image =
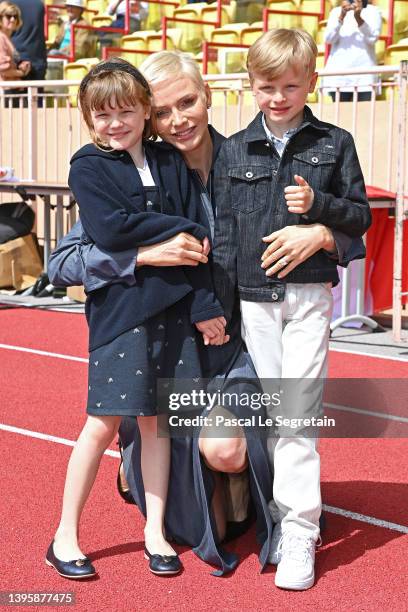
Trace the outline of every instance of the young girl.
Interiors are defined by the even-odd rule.
[[[225,341],[223,312],[213,293],[208,266],[200,265],[192,271],[181,267],[143,267],[138,269],[136,283],[132,287],[121,282],[90,292],[86,307],[90,338],[88,418],[70,458],[66,480],[60,524],[46,555],[46,562],[65,578],[86,578],[95,575],[95,568],[79,548],[78,531],[80,516],[95,479],[103,453],[116,435],[122,415],[137,417],[142,441],[141,471],[145,489],[146,522],[145,529],[145,554],[152,572],[158,574],[176,574],[182,569],[179,558],[164,536],[163,523],[167,492],[170,455],[170,439],[157,436],[156,378],[190,378],[200,375],[200,363],[192,325],[196,324],[208,343],[220,344]],[[149,135],[150,90],[143,76],[126,61],[116,60],[98,64],[82,81],[79,93],[80,107],[94,144],[85,145],[72,157],[69,184],[78,203],[85,233],[99,248],[115,251],[156,243],[183,232],[192,237],[201,263],[207,263],[208,246],[206,229],[196,223],[198,202],[192,196],[186,167],[175,152],[144,141]]]

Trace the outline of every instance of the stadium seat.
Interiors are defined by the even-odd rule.
[[[238,51],[230,51],[226,48],[219,48],[218,53],[218,65],[221,72],[233,73],[245,70],[245,53]],[[221,28],[214,29],[211,35],[211,42],[225,43],[239,46],[241,44],[241,37],[242,31],[248,29],[249,24],[245,23],[241,23],[237,24],[229,24]]]
[[[174,12],[175,7],[171,5],[161,5],[157,3],[149,3],[148,8],[148,14],[145,23],[145,28],[158,31],[161,27],[162,23],[162,16],[172,17]]]
[[[91,17],[90,22],[92,26],[97,28],[100,27],[110,27],[112,23],[113,19],[113,17],[109,15],[105,14],[105,15],[101,14],[100,15],[96,15]]]
[[[203,28],[202,24],[196,23],[179,23],[175,22],[170,25],[179,27],[183,32],[180,43],[180,49],[184,51],[189,51],[193,53],[196,53],[200,51],[203,38]],[[194,20],[200,20],[202,9],[208,6],[206,3],[198,3],[194,4],[189,4],[175,10],[173,14],[175,18]]]
[[[87,7],[85,7],[89,10],[95,10],[99,13],[102,14],[106,13],[108,8],[109,2],[108,0],[87,0]]]
[[[182,32],[180,28],[167,28],[166,50],[170,50],[179,49],[180,41],[182,36]],[[154,52],[161,51],[162,49],[162,32],[160,31],[148,35],[146,38],[147,50]]]
[[[201,20],[207,21],[215,23],[217,18],[217,9],[216,5],[207,5],[202,9],[201,14]],[[221,6],[221,26],[228,24],[234,21],[234,16],[232,11],[229,6]],[[203,36],[204,40],[210,39],[211,34],[215,26],[207,25],[202,25],[203,32]]]
[[[122,37],[120,45],[124,50],[120,54],[123,59],[125,59],[137,67],[142,63],[146,56],[146,54],[127,53],[126,50],[140,51],[138,50],[147,51],[147,37],[157,33],[153,30],[147,30],[127,35]]]
[[[87,58],[79,60],[78,61],[65,64],[63,71],[65,80],[81,80],[89,71],[91,67],[99,63],[100,59],[95,57],[96,58]],[[77,106],[77,100],[78,86],[68,86],[69,99],[71,106]]]
[[[384,59],[384,65],[395,65],[399,64],[403,60],[408,60],[408,45],[402,44],[396,44],[388,47],[385,52]]]
[[[263,26],[262,22],[256,22],[251,25],[247,27],[242,29],[241,34],[241,44],[246,45],[252,45],[263,33]]]
[[[299,19],[298,15],[278,14],[268,14],[268,28],[295,28],[299,27]],[[298,4],[290,0],[269,0],[267,4],[268,9],[274,10],[291,11],[295,11],[299,10]]]
[[[321,20],[318,25],[318,29],[315,38],[316,45],[325,44],[325,39],[324,41],[326,27],[327,25],[327,20]]]
[[[320,0],[301,0],[299,7],[299,10],[306,12],[313,12],[320,13],[320,4],[321,4]],[[328,15],[332,8],[332,4],[329,0],[325,0],[324,11],[324,18],[327,19]]]

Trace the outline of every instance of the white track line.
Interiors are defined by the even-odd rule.
[[[397,361],[402,362],[408,364],[408,356],[405,358],[401,357],[397,357],[385,356],[372,353],[356,351],[345,349],[335,348],[331,346],[330,347],[329,351],[336,352],[350,354],[358,356],[363,356],[386,360]],[[406,349],[408,353],[408,343],[406,347],[400,346],[402,347],[389,347],[392,348],[401,348],[402,350]]]
[[[10,433],[15,433],[38,439],[57,443],[73,447],[75,445],[75,441],[39,432],[37,432],[0,423],[0,429]],[[104,454],[116,458],[120,458],[120,452],[107,449]]]
[[[3,344],[0,343],[0,349],[13,350],[50,357],[62,359],[84,363],[88,363],[88,359],[67,355],[23,347]],[[359,409],[351,407],[347,407],[335,404],[331,404],[325,403],[324,405],[330,408],[342,411],[354,412],[354,413],[402,422],[408,422],[407,418],[396,415],[390,415],[378,412]]]
[[[328,512],[331,513],[386,529],[397,531],[408,535],[408,526],[401,525],[350,511],[335,507],[323,504],[323,509]],[[0,430],[1,430],[11,433],[15,433],[51,442],[53,442],[73,447],[75,442],[67,439],[29,430],[3,424],[0,424]],[[104,452],[105,454],[112,457],[120,458],[120,453],[109,449]]]
[[[16,346],[3,344],[0,344],[0,348],[4,349],[17,351],[40,355],[50,357],[80,362],[84,363],[88,363],[88,359],[79,357],[62,354],[45,351],[23,347]]]
[[[347,518],[374,525],[380,527],[401,532],[401,533],[408,534],[408,526],[401,525],[394,523],[378,519],[357,513],[345,510],[335,507],[323,504],[323,510],[335,514],[343,516]]]
[[[365,416],[371,416],[388,420],[395,420],[393,421],[408,423],[408,418],[406,417],[384,413],[363,409],[340,405],[329,403],[324,402],[323,406],[330,409],[347,412],[358,414]]]

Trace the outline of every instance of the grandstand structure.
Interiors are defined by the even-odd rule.
[[[331,9],[338,4],[338,0],[275,0],[239,2],[235,0],[217,0],[211,3],[203,2],[185,4],[185,0],[148,0],[148,12],[140,31],[130,32],[132,6],[130,0],[126,0],[125,25],[123,29],[110,27],[114,18],[107,13],[108,0],[87,0],[84,16],[89,26],[71,24],[71,48],[64,67],[64,78],[83,76],[93,63],[114,54],[125,58],[137,67],[148,54],[163,49],[179,49],[192,54],[202,67],[203,74],[219,74],[245,72],[246,49],[266,30],[277,27],[298,28],[306,30],[315,38],[319,48],[318,68],[323,68],[328,53],[324,43],[324,31],[328,15]],[[408,56],[408,0],[373,0],[381,11],[383,23],[381,35],[376,46],[378,64],[393,65]],[[75,58],[75,35],[78,29],[93,30],[98,43],[95,57],[82,61]],[[52,44],[58,30],[60,19],[64,17],[65,5],[46,0],[45,30],[48,44]],[[110,45],[106,46],[104,39],[108,33]]]

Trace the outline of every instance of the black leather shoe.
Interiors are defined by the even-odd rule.
[[[120,440],[118,440],[118,444],[121,457],[121,459],[118,471],[116,483],[118,492],[124,501],[129,504],[135,504],[135,501],[131,492],[124,473],[123,467],[123,463],[122,446]]]
[[[53,548],[54,541],[50,545],[46,555],[45,561],[47,565],[52,566],[62,577],[70,579],[80,579],[89,578],[96,575],[96,571],[88,557],[66,562],[59,559],[55,556]]]
[[[146,547],[144,549],[145,557],[149,562],[149,568],[151,572],[157,575],[172,575],[177,574],[181,571],[182,567],[180,560],[178,555],[171,555],[171,556],[156,554],[150,554]]]

